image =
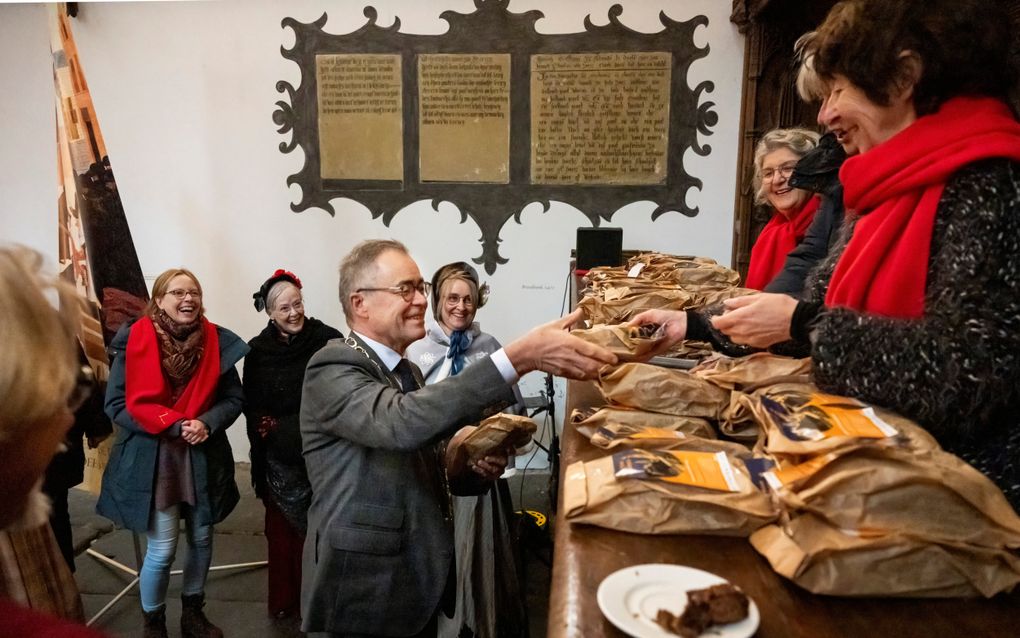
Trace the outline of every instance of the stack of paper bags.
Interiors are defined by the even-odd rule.
[[[779,522],[756,531],[750,541],[779,573],[814,593],[854,596],[908,596],[912,597],[989,596],[1012,589],[1020,580],[1020,519],[997,487],[989,479],[952,454],[943,451],[926,431],[901,416],[845,398],[787,385],[760,390],[749,398],[766,431],[760,446],[777,464],[763,474],[783,515]]]
[[[593,324],[617,324],[626,322],[644,310],[655,309],[670,309],[679,310],[702,307],[731,297],[756,292],[736,287],[740,277],[735,271],[720,265],[711,259],[700,257],[678,257],[648,252],[630,259],[625,267],[593,268],[586,277],[588,285],[584,297],[578,305],[585,311],[586,318]]]

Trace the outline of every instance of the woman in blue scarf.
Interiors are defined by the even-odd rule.
[[[505,479],[498,479],[489,493],[478,496],[454,497],[457,582],[457,600],[455,616],[451,622],[440,616],[439,637],[515,638],[526,635],[527,623],[522,593],[516,570],[515,549],[511,533],[513,507],[509,488]],[[406,357],[420,367],[428,385],[460,373],[464,368],[498,350],[502,346],[492,335],[482,332],[474,320],[476,312],[487,300],[488,284],[480,284],[476,270],[464,261],[442,266],[432,277],[432,307],[435,321],[428,321],[426,336],[408,348]],[[514,389],[518,402],[509,412],[524,414],[523,400],[516,384]]]

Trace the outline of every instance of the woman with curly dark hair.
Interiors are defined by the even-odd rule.
[[[712,320],[712,325],[737,342],[765,347],[793,338],[810,344],[815,380],[822,389],[890,408],[925,425],[947,450],[961,456],[996,482],[1016,509],[1020,509],[1020,187],[1020,125],[1006,100],[1016,78],[1009,57],[1010,21],[999,3],[974,0],[850,0],[836,4],[820,27],[799,40],[801,93],[822,102],[817,120],[833,133],[850,156],[840,170],[847,213],[843,236],[807,285],[803,302],[784,295],[762,294],[728,301],[729,312]],[[668,322],[670,334],[691,337],[686,315],[653,311],[637,318],[639,322]]]

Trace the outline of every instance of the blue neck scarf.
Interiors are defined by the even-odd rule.
[[[450,376],[454,376],[458,374],[463,370],[464,364],[464,355],[470,343],[468,336],[464,330],[456,330],[451,332],[449,339],[450,345],[446,357],[452,360]]]

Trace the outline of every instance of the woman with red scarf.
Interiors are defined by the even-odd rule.
[[[787,256],[803,238],[819,207],[819,197],[806,190],[795,188],[790,184],[790,178],[799,160],[818,145],[819,134],[805,129],[775,129],[765,134],[756,146],[754,157],[755,202],[760,205],[769,204],[775,212],[761,232],[752,249],[745,287],[762,291],[782,269]]]
[[[107,388],[106,412],[117,426],[117,435],[104,476],[97,511],[119,525],[147,535],[147,551],[138,577],[146,638],[165,638],[165,597],[178,540],[180,518],[185,519],[188,553],[183,572],[181,635],[187,638],[222,637],[222,632],[203,615],[204,590],[212,555],[212,525],[225,519],[240,499],[233,472],[233,456],[225,431],[241,413],[243,401],[242,384],[234,365],[248,352],[248,346],[236,335],[204,318],[202,287],[191,272],[182,268],[166,271],[157,277],[143,317],[121,329],[111,344],[114,356]]]
[[[1006,100],[1017,78],[1010,58],[1011,21],[998,3],[975,0],[849,0],[835,5],[820,28],[800,40],[802,94],[822,100],[818,121],[831,131],[851,157],[840,170],[848,221],[842,237],[808,283],[802,302],[783,295],[764,294],[729,300],[727,313],[712,320],[712,327],[736,342],[764,348],[792,338],[810,345],[816,383],[825,390],[890,408],[925,425],[944,446],[990,477],[1020,511],[1020,126]],[[667,322],[670,335],[693,337],[685,315],[654,311],[635,318],[637,322]]]

